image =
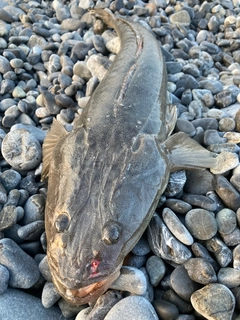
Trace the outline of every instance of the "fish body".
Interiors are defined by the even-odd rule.
[[[145,230],[156,208],[160,195],[164,192],[171,171],[183,168],[214,166],[215,161],[211,154],[185,135],[177,134],[168,138],[174,127],[176,118],[176,109],[166,105],[166,77],[165,66],[159,44],[151,33],[138,23],[132,23],[116,17],[104,10],[94,10],[93,14],[115,29],[121,40],[121,48],[107,74],[97,87],[82,114],[75,122],[72,133],[67,133],[55,120],[43,146],[43,179],[48,177],[48,189],[46,205],[46,228],[48,261],[54,283],[61,295],[69,302],[75,304],[83,304],[94,300],[104,293],[118,276],[125,257],[135,245]],[[205,157],[204,164],[196,164],[196,157],[191,156],[196,148]],[[190,156],[186,162],[186,154]]]

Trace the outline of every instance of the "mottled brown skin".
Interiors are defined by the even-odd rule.
[[[166,120],[170,113],[166,106],[166,74],[159,44],[151,33],[139,24],[127,22],[102,10],[95,10],[94,14],[116,30],[121,40],[121,49],[110,69],[93,94],[83,113],[75,123],[73,131],[67,135],[55,121],[43,146],[43,178],[48,177],[48,190],[46,208],[46,227],[48,260],[54,283],[64,299],[74,304],[83,304],[94,300],[107,290],[111,283],[117,278],[124,259],[142,235],[152,216],[159,198],[166,186],[171,168],[171,151],[168,145],[163,143],[174,126],[174,121],[169,125]]]

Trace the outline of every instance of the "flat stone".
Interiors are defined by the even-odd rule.
[[[209,320],[215,320],[232,319],[233,312],[235,307],[235,300],[234,296],[230,290],[225,286],[221,284],[216,283],[214,284],[210,284],[197,291],[192,295],[191,300],[194,309],[204,317]]]
[[[170,15],[170,23],[179,25],[177,24],[184,26],[189,26],[191,22],[191,19],[188,12],[184,10],[180,10],[182,11],[175,12],[174,14]]]
[[[208,261],[204,259],[200,258],[192,258],[187,261],[184,264],[185,269],[186,269],[189,276],[193,281],[202,284],[208,284],[217,281],[217,277],[214,269],[211,263]]]
[[[224,285],[230,289],[236,287],[240,285],[240,270],[229,267],[225,267],[220,269],[217,275],[218,282]]]
[[[233,211],[227,208],[225,208],[216,213],[216,219],[218,226],[218,231],[221,233],[225,234],[229,234],[236,228],[237,224],[237,220],[236,213]]]
[[[232,260],[232,252],[219,238],[215,237],[212,238],[206,241],[206,247],[208,250],[209,251],[213,253],[217,261],[221,267],[226,267]]]
[[[237,154],[230,152],[224,151],[220,153],[217,158],[217,162],[216,166],[210,169],[211,172],[216,175],[218,174],[222,174],[228,171],[233,169],[238,166],[239,162],[239,158]]]
[[[151,284],[155,287],[157,286],[164,276],[166,271],[165,263],[164,262],[160,257],[154,255],[150,257],[149,257],[146,263],[146,268],[149,275],[150,280]]]

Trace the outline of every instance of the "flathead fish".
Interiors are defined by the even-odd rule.
[[[151,32],[138,23],[129,22],[106,11],[99,9],[91,12],[98,18],[102,19],[107,25],[115,29],[121,40],[121,49],[107,73],[94,92],[80,117],[76,120],[72,132],[68,132],[55,120],[43,144],[43,164],[42,179],[48,178],[48,189],[46,205],[46,218],[47,256],[54,284],[64,299],[74,304],[82,304],[93,301],[106,291],[119,274],[124,259],[138,241],[147,227],[157,205],[159,198],[166,188],[170,172],[182,169],[214,167],[216,162],[215,156],[182,132],[170,136],[176,121],[176,109],[167,103],[166,77],[165,66],[159,43]]]

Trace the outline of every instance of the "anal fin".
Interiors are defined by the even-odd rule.
[[[173,135],[166,140],[164,144],[165,144],[168,153],[168,157],[170,161],[171,168],[171,172],[184,169],[195,169],[210,168],[215,167],[217,162],[216,158],[216,154],[209,151],[203,147],[197,142],[191,138],[187,134],[180,132]]]

